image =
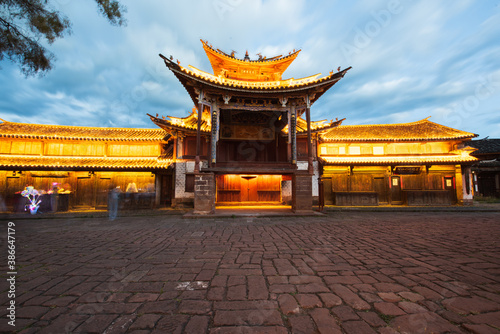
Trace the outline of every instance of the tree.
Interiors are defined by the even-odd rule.
[[[71,34],[71,23],[65,15],[54,9],[49,0],[0,0],[0,62],[6,58],[18,64],[22,72],[27,76],[47,73],[52,67],[55,59],[54,54],[41,44],[41,40],[45,39],[50,44],[67,34]],[[108,19],[111,24],[120,26],[126,24],[123,15],[127,9],[117,0],[96,0],[99,12]]]

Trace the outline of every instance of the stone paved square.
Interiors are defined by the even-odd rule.
[[[500,212],[347,212],[331,212],[323,216],[305,217],[250,217],[183,219],[180,215],[122,217],[112,221],[102,218],[72,218],[15,220],[17,274],[16,291],[16,331],[25,333],[368,333],[500,333]],[[0,333],[15,329],[7,324],[8,288],[5,283],[6,266],[2,265]],[[1,221],[2,258],[7,262],[7,221]]]

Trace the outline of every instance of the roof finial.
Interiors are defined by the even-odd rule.
[[[250,60],[248,52],[248,51],[247,49],[244,59],[246,61]]]

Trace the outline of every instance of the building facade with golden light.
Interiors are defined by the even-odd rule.
[[[466,145],[475,134],[454,129],[424,119],[416,122],[400,124],[360,125],[340,126],[322,135],[319,146],[319,158],[323,167],[322,179],[324,184],[325,204],[344,205],[437,205],[472,204],[473,193],[471,167],[478,159],[470,155],[475,149]]]
[[[166,66],[183,85],[195,105],[188,117],[147,115],[160,129],[120,129],[59,126],[13,123],[5,121],[0,124],[0,165],[2,175],[1,192],[11,207],[16,193],[28,185],[48,189],[54,182],[71,188],[70,207],[100,207],[106,205],[106,189],[118,185],[123,189],[134,183],[138,189],[132,197],[136,206],[181,205],[194,206],[195,213],[212,213],[217,205],[290,205],[294,212],[310,211],[315,201],[336,205],[417,205],[467,203],[472,199],[469,168],[477,159],[470,156],[471,150],[466,144],[475,134],[449,128],[426,120],[402,124],[342,126],[342,120],[311,121],[310,108],[318,99],[344,77],[350,68],[334,71],[325,76],[317,75],[299,79],[282,79],[283,73],[298,55],[300,50],[281,56],[251,60],[247,53],[244,59],[238,59],[202,41],[203,47],[211,63],[213,74],[189,66],[185,68],[171,57],[161,56]]]
[[[161,188],[160,182],[167,182],[171,161],[162,149],[168,139],[165,132],[159,129],[102,128],[15,123],[3,120],[0,124],[0,191],[7,209],[11,211],[23,211],[26,203],[19,193],[27,186],[33,186],[42,192],[41,212],[52,211],[50,193],[56,190],[62,203],[59,207],[59,211],[75,208],[107,208],[109,188],[120,187],[127,198],[126,191],[130,184],[134,184],[138,192],[129,193],[126,204],[130,206],[148,208],[168,199],[170,187],[165,187],[163,192],[155,190]]]

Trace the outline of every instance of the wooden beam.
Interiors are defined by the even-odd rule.
[[[203,106],[203,101],[204,95],[202,90],[200,90],[198,96],[198,114],[197,123],[196,144],[196,149],[195,166],[194,170],[197,174],[200,170],[200,164],[201,144],[201,138],[200,134],[201,128],[201,124],[203,112],[204,104]]]
[[[297,160],[297,155],[296,134],[296,127],[297,121],[296,114],[296,106],[292,104],[291,109],[291,113],[289,131],[291,135],[291,163],[296,166]]]
[[[216,162],[217,150],[217,146],[219,122],[219,109],[217,103],[217,101],[214,101],[210,109],[211,111],[211,137],[210,141],[209,164],[211,168],[213,164],[217,163]]]
[[[309,95],[306,95],[306,112],[307,132],[307,140],[308,160],[308,170],[310,174],[314,173],[313,163],[312,148],[311,125],[310,114],[310,102]]]

